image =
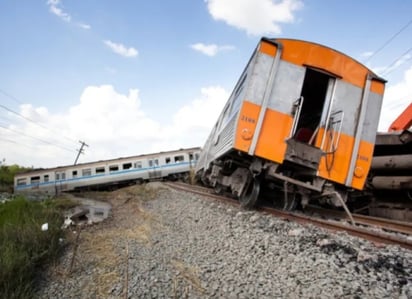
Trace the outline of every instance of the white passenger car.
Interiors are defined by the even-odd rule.
[[[196,147],[186,149],[127,157],[60,167],[54,168],[36,170],[16,175],[14,179],[14,189],[15,193],[23,193],[40,192],[53,195],[63,191],[71,191],[85,189],[92,189],[105,188],[116,185],[128,185],[158,179],[168,179],[173,180],[186,177],[194,167],[199,155],[200,149]]]

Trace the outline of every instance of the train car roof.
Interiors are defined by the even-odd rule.
[[[202,148],[198,147],[193,147],[191,148],[184,148],[175,150],[156,152],[158,153],[143,154],[132,156],[122,157],[105,160],[101,160],[90,162],[81,163],[74,165],[70,165],[60,166],[49,168],[40,168],[27,171],[16,174],[15,177],[32,173],[41,173],[46,171],[48,172],[57,170],[61,170],[65,168],[82,167],[104,162],[108,163],[121,160],[138,159],[154,156],[160,155],[171,154],[182,152],[199,150]]]
[[[367,77],[375,81],[379,81],[378,86],[373,86],[373,82],[371,89],[380,94],[383,94],[384,84],[386,80],[380,77],[370,69],[352,57],[339,51],[324,45],[313,42],[298,39],[278,38],[269,38],[263,37],[260,42],[272,44],[277,48],[281,50],[281,59],[296,64],[319,70],[363,88]],[[274,56],[276,52],[272,52]]]

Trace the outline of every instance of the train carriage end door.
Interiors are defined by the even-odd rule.
[[[293,125],[290,138],[287,141],[287,149],[285,159],[313,169],[317,169],[322,155],[321,145],[316,143],[317,135],[319,134],[326,115],[330,113],[330,108],[332,104],[333,92],[335,84],[335,77],[323,71],[307,67],[301,91],[301,97],[295,102],[295,111]]]

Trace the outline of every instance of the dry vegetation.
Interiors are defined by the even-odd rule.
[[[77,275],[85,272],[89,274],[87,281],[82,281],[81,293],[92,293],[101,298],[106,298],[114,288],[121,288],[125,294],[128,278],[127,272],[128,264],[128,249],[130,242],[137,242],[143,246],[151,246],[151,235],[154,230],[162,229],[161,219],[142,208],[145,202],[155,199],[162,188],[152,188],[146,185],[126,187],[112,192],[91,192],[81,195],[85,197],[108,202],[112,205],[111,215],[104,222],[94,226],[84,227],[81,231],[76,227],[69,237],[71,245],[66,258],[66,263],[62,263],[52,269],[54,276],[63,281],[75,280]]]

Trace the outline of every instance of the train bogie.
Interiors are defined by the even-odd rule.
[[[286,39],[270,39],[262,38],[241,76],[203,148],[196,170],[198,176],[207,184],[218,189],[224,188],[229,190],[242,201],[245,206],[252,206],[256,200],[259,182],[282,191],[285,195],[298,193],[304,205],[311,198],[315,197],[338,206],[343,205],[346,198],[346,189],[362,190],[371,164],[376,133],[383,96],[385,81],[377,76],[373,72],[350,57],[330,48],[306,41]],[[295,206],[293,201],[284,204],[289,207]]]

